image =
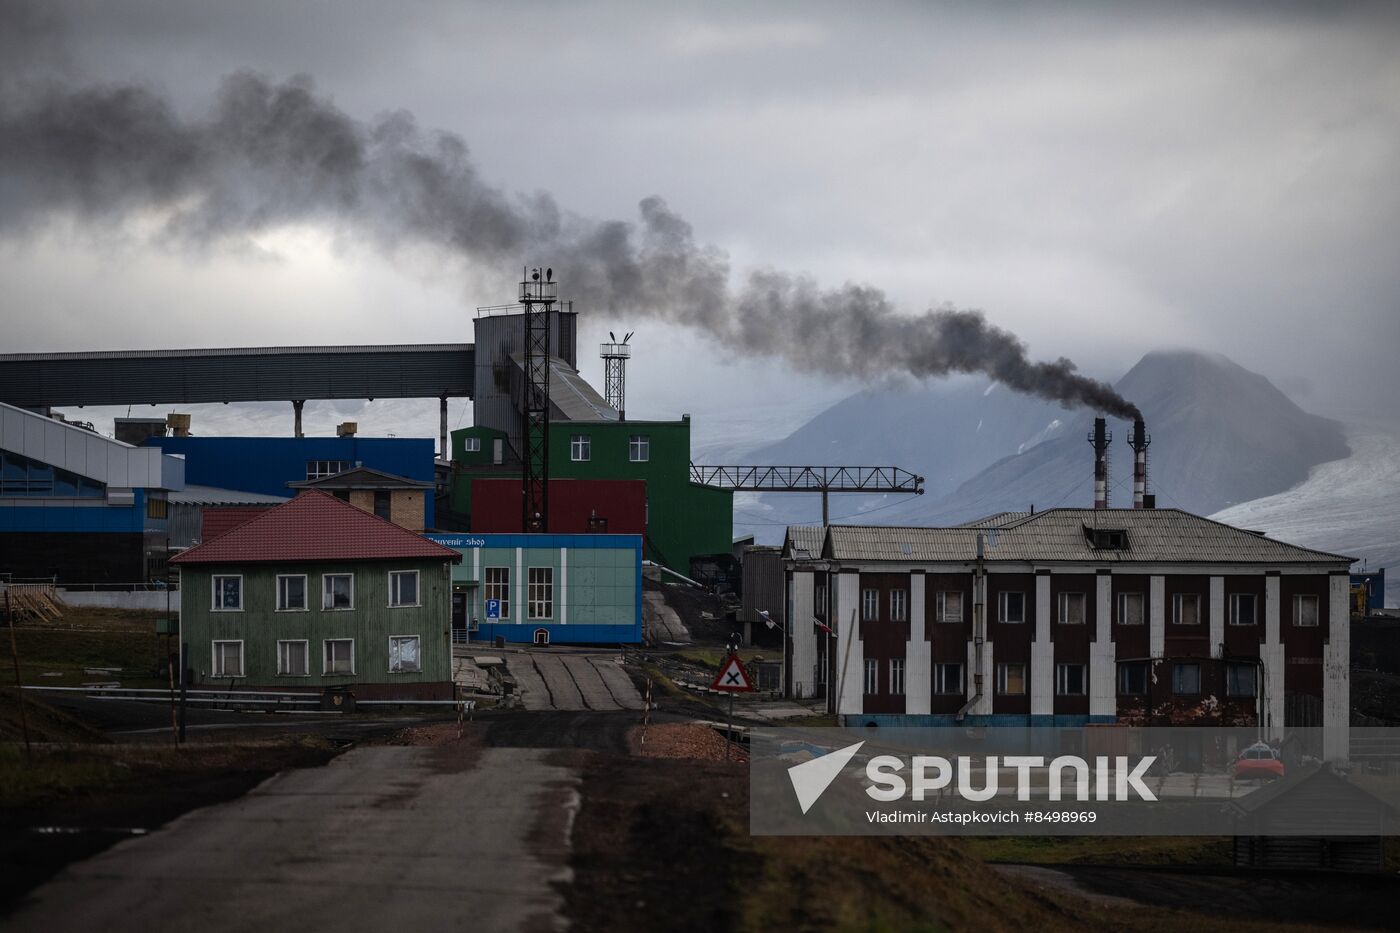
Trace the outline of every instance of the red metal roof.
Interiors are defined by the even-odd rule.
[[[322,492],[310,490],[218,536],[171,558],[172,563],[222,563],[383,560],[423,558],[461,561],[460,553]]]
[[[209,541],[253,519],[274,506],[273,505],[256,506],[205,507],[201,513],[201,541]]]

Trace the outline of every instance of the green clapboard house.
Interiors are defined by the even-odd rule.
[[[180,636],[189,651],[189,666],[196,684],[240,689],[323,690],[342,687],[362,699],[451,698],[451,564],[461,561],[461,554],[327,494],[312,489],[170,559],[179,568],[181,593]]]

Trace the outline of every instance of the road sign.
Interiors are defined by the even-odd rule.
[[[742,663],[737,653],[730,653],[724,662],[711,685],[712,689],[731,692],[753,692],[754,688]]]
[[[500,600],[492,598],[485,601],[486,614],[486,618],[491,619],[500,619]]]

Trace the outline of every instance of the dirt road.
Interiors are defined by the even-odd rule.
[[[613,654],[542,651],[521,651],[506,655],[507,667],[519,686],[523,705],[528,710],[640,710],[643,705],[641,697]]]

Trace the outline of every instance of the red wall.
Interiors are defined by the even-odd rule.
[[[589,534],[589,518],[596,511],[597,517],[607,519],[606,532],[612,534],[645,534],[646,484],[644,480],[605,480],[551,479],[549,483],[549,509],[548,532],[556,534]],[[472,511],[469,531],[479,533],[518,533],[522,532],[521,513],[521,484],[518,479],[484,478],[472,482]]]

